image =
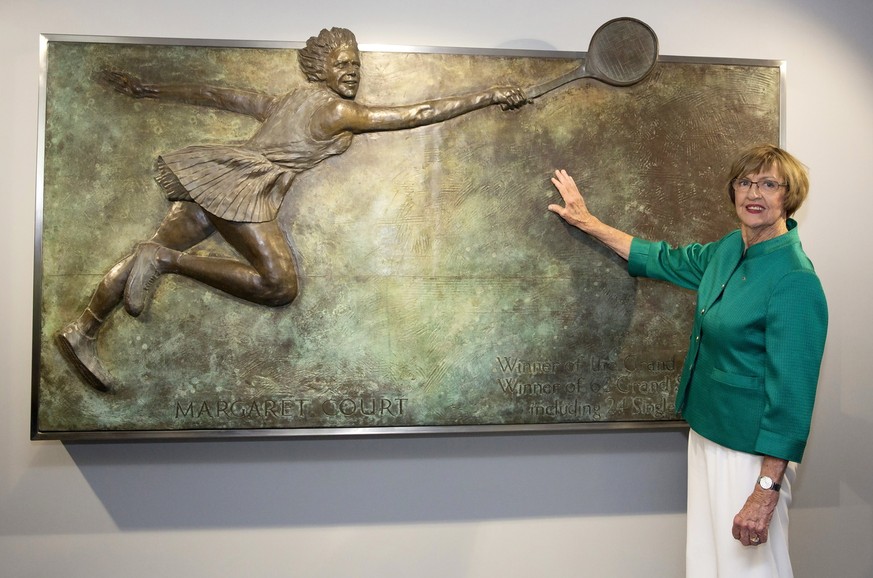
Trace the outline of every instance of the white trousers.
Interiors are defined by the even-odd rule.
[[[793,578],[788,545],[788,510],[791,500],[791,489],[796,473],[796,464],[790,463],[785,473],[778,503],[770,524],[767,542],[758,546],[744,546],[732,536],[733,520],[752,492],[760,474],[762,457],[732,450],[710,441],[690,429],[688,451],[687,537],[686,542],[686,578]]]

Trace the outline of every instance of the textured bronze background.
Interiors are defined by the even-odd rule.
[[[548,180],[555,168],[567,168],[583,186],[593,211],[604,220],[638,235],[677,243],[714,240],[736,225],[723,182],[724,164],[740,146],[780,139],[780,71],[779,64],[663,59],[641,84],[622,89],[583,80],[566,86],[515,112],[488,108],[439,125],[357,137],[348,151],[299,176],[279,215],[298,259],[301,293],[290,306],[275,309],[244,302],[175,275],[163,278],[147,311],[137,319],[117,310],[101,334],[100,356],[122,385],[116,394],[101,394],[85,386],[60,356],[51,337],[82,310],[96,284],[109,267],[152,233],[168,207],[153,178],[156,155],[188,144],[245,140],[256,125],[247,117],[195,107],[126,98],[94,82],[94,73],[106,67],[129,71],[153,82],[195,80],[282,93],[303,81],[293,48],[204,47],[64,40],[48,42],[41,242],[43,250],[36,277],[40,323],[36,328],[39,368],[34,380],[36,429],[42,437],[85,436],[90,432],[183,432],[187,430],[333,429],[583,423],[650,423],[676,420],[671,407],[687,339],[693,294],[660,283],[630,279],[623,261],[566,226],[545,207],[560,198]],[[364,51],[361,103],[404,103],[510,82],[529,87],[578,66],[577,54],[397,52]],[[197,248],[206,254],[229,251],[219,240]]]

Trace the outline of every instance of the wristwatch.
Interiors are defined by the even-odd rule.
[[[758,483],[761,488],[765,490],[780,491],[781,485],[774,482],[770,477],[766,476],[762,476],[758,479]]]

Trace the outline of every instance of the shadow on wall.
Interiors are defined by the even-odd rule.
[[[274,440],[264,441],[67,445],[67,450],[115,523],[124,530],[199,528],[269,527],[436,522],[575,516],[681,513],[685,508],[685,431],[659,430],[558,434]],[[640,485],[639,473],[644,470],[649,484]]]

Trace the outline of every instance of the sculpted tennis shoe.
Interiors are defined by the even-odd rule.
[[[125,310],[132,316],[136,317],[140,315],[145,307],[150,291],[154,283],[159,276],[157,254],[160,245],[152,242],[146,242],[138,245],[133,264],[125,287],[124,300]]]
[[[88,336],[82,331],[77,322],[73,322],[60,331],[56,337],[56,342],[63,356],[73,365],[88,384],[95,389],[101,392],[110,392],[114,381],[112,377],[102,364],[97,355],[96,346],[96,339]]]

